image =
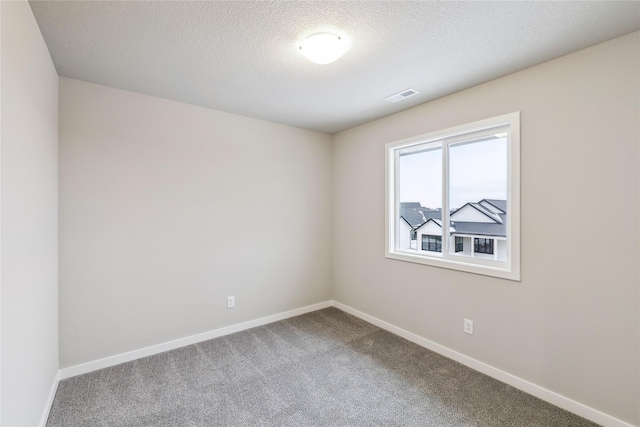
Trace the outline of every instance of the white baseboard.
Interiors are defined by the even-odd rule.
[[[489,376],[561,408],[587,419],[604,426],[617,427],[635,427],[630,424],[547,389],[458,352],[412,333],[341,303],[333,301],[332,306],[406,339],[414,343],[447,357]]]
[[[112,366],[182,347],[194,344],[215,338],[271,323],[332,306],[332,300],[323,302],[288,311],[237,324],[155,345],[108,357],[62,369],[60,371],[60,379],[64,379]]]
[[[39,425],[41,427],[45,427],[47,422],[50,411],[52,407],[53,403],[60,379],[60,373],[59,369],[54,378],[48,397],[43,413],[42,413]]]

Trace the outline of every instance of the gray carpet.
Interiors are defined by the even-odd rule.
[[[46,426],[310,426],[595,426],[591,422],[549,404],[334,308],[329,308],[61,381]]]

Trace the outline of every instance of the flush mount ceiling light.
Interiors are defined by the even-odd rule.
[[[308,38],[299,43],[299,49],[303,55],[313,62],[319,64],[328,64],[334,62],[344,54],[349,47],[347,42],[344,38],[334,34],[328,33],[318,33],[308,37]]]

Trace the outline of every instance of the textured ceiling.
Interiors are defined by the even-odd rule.
[[[640,2],[597,1],[593,2],[440,2],[228,1],[30,1],[59,75],[252,117],[330,133],[334,133],[354,126],[640,29]],[[332,31],[349,36],[352,48],[334,64],[314,65],[298,52],[295,42],[318,31]],[[387,103],[384,98],[410,87],[417,89],[420,94],[395,104]]]

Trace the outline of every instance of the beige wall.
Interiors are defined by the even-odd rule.
[[[58,163],[57,152],[58,126],[58,77],[36,22],[27,1],[11,2],[1,1],[1,99],[0,180],[1,184],[0,235],[0,286],[1,360],[0,369],[1,413],[0,424],[4,426],[37,426],[46,412],[58,369],[58,333],[57,186]]]
[[[330,236],[331,138],[327,135],[63,78],[60,82],[60,364],[63,368],[324,301],[330,298]],[[236,309],[226,309],[226,296],[236,296]]]
[[[338,134],[333,142],[333,299],[560,394],[631,423],[640,424],[638,404],[640,400],[639,238],[640,34],[635,33],[417,107]],[[521,111],[522,283],[393,260],[384,258],[384,143],[515,111]],[[472,337],[463,333],[463,317],[475,321],[475,333]],[[593,234],[594,228],[606,233]]]

